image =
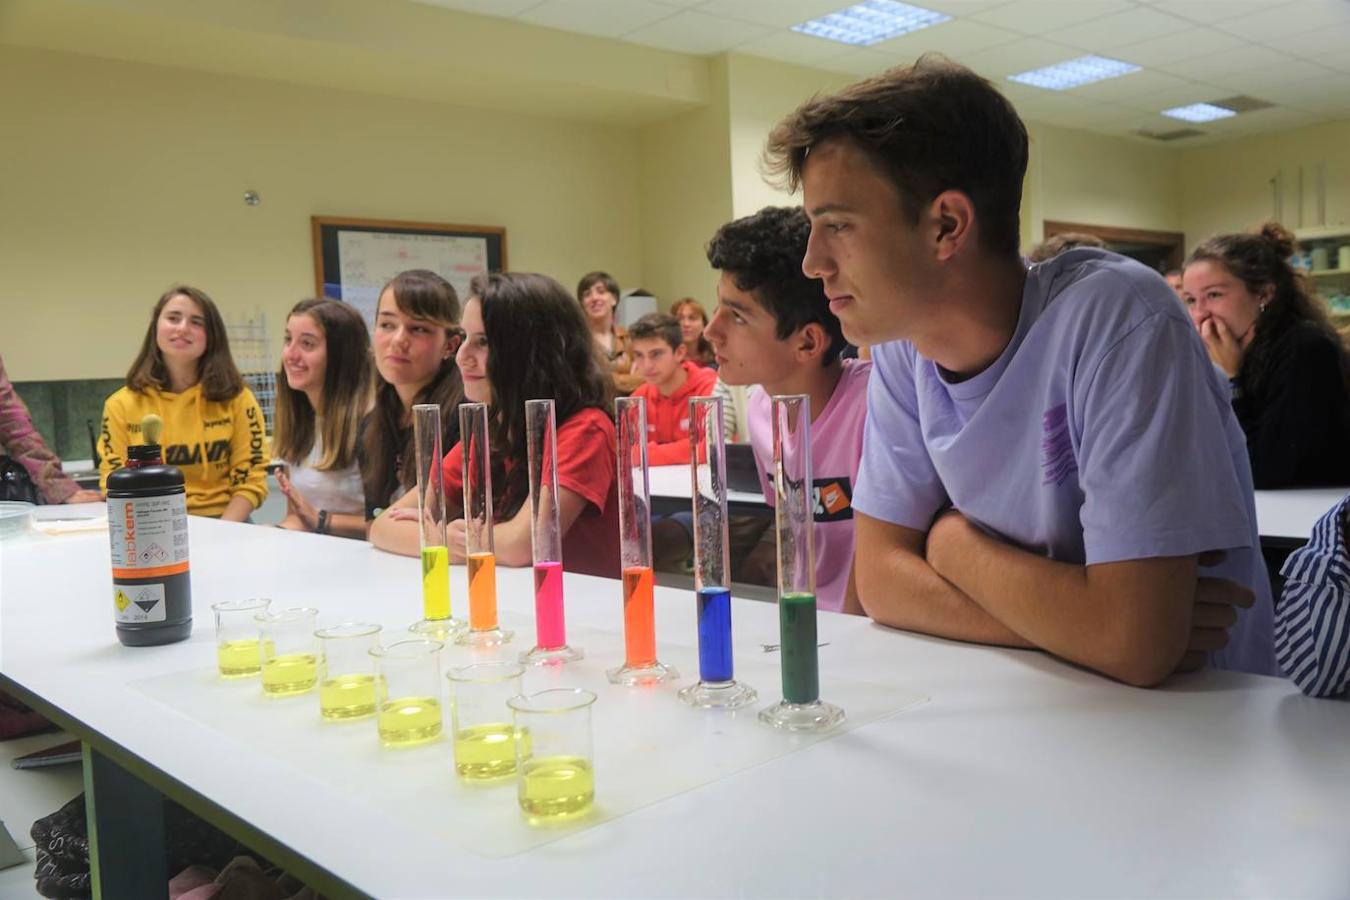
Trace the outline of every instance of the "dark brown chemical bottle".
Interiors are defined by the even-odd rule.
[[[106,486],[112,561],[114,612],[118,639],[126,646],[151,646],[184,640],[191,634],[192,616],[185,482],[182,472],[175,466],[163,464],[161,445],[153,443],[129,447],[125,465],[108,476]]]

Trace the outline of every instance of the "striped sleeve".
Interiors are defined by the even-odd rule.
[[[1275,622],[1275,652],[1282,670],[1305,693],[1312,696],[1329,697],[1344,693],[1350,685],[1350,545],[1347,541],[1347,520],[1350,516],[1350,495],[1318,521],[1307,544],[1290,555],[1280,572],[1286,579]]]

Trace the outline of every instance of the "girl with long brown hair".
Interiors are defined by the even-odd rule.
[[[371,518],[409,491],[416,482],[412,435],[412,406],[432,402],[440,406],[444,446],[456,444],[459,432],[457,408],[463,397],[463,387],[454,357],[462,339],[459,299],[451,283],[428,269],[401,272],[387,283],[379,297],[372,340],[375,367],[378,373],[372,409],[363,426],[359,450],[367,516]]]
[[[277,375],[277,392],[272,455],[288,465],[276,477],[289,505],[280,527],[364,539],[367,529],[363,484],[357,454],[360,423],[369,410],[373,372],[369,334],[361,314],[351,305],[329,299],[306,299],[291,309],[286,322],[281,365]]]
[[[613,578],[619,573],[615,431],[610,412],[613,394],[579,307],[562,286],[548,276],[525,273],[496,273],[475,279],[464,312],[465,341],[457,353],[467,400],[489,403],[496,558],[501,565],[524,566],[532,561],[526,458],[525,401],[551,397],[555,402],[560,516],[563,533],[563,559],[566,569]],[[379,548],[408,555],[418,554],[418,526],[415,499],[409,495],[372,524],[371,540]],[[450,554],[453,561],[464,559],[464,530],[459,499],[462,489],[461,448],[456,445],[445,456],[446,493],[451,515]]]
[[[153,413],[164,421],[160,439],[165,463],[180,467],[185,477],[188,513],[244,522],[266,496],[267,443],[263,413],[232,360],[225,325],[215,304],[204,291],[185,285],[176,285],[162,295],[154,307],[140,351],[127,373],[126,384],[105,401],[99,445],[101,489],[106,489],[107,476],[122,465],[129,445],[140,443],[143,417]]]

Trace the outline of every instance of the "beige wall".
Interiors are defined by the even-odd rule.
[[[309,216],[320,214],[505,226],[511,267],[552,273],[570,287],[588,268],[607,267],[625,284],[642,282],[639,140],[633,130],[466,109],[446,105],[5,46],[0,56],[0,101],[6,138],[0,141],[0,269],[4,274],[4,358],[12,378],[26,380],[116,376],[124,372],[144,330],[150,306],[167,284],[179,279],[202,286],[226,309],[261,308],[276,331],[287,308],[314,291]],[[264,203],[250,208],[241,201],[245,189],[258,190]]]
[[[800,196],[794,197],[766,182],[761,171],[761,159],[766,138],[771,129],[783,118],[812,96],[837,90],[856,80],[852,77],[748,56],[733,55],[728,58],[728,72],[733,212],[736,217],[750,215],[767,205],[794,205],[800,202]]]
[[[1319,226],[1315,174],[1318,163],[1325,163],[1325,226],[1350,228],[1350,120],[1249,137],[1217,145],[1186,150],[1181,155],[1184,219],[1188,247],[1215,234],[1248,229],[1273,216],[1275,207],[1271,179],[1283,170],[1283,222],[1292,228]],[[1304,168],[1302,218],[1299,222],[1298,167]]]
[[[1183,196],[1179,153],[1169,148],[1153,147],[1137,141],[1030,122],[1031,151],[1022,210],[1022,243],[1025,248],[1042,240],[1044,220],[1167,231],[1183,230]]]
[[[732,177],[727,96],[727,67],[725,57],[712,60],[710,103],[704,107],[640,129],[642,171],[641,182],[643,286],[659,298],[663,311],[682,296],[693,296],[709,307],[715,282],[702,249],[715,230],[732,216]]]
[[[719,57],[680,71],[698,84],[676,102],[685,111],[651,122],[652,106],[623,125],[474,109],[448,104],[5,45],[0,58],[0,172],[0,269],[6,274],[4,357],[13,377],[24,380],[117,376],[135,350],[151,301],[173,280],[205,286],[227,309],[263,309],[277,333],[284,310],[313,290],[308,216],[322,214],[502,225],[507,228],[510,265],[552,273],[570,287],[584,270],[606,267],[627,287],[642,285],[667,302],[687,294],[712,302],[712,280],[702,248],[719,224],[772,203],[797,202],[764,182],[758,169],[764,138],[775,122],[814,93],[841,88],[850,77],[748,57]],[[1024,246],[1040,240],[1044,219],[1187,232],[1189,243],[1220,230],[1246,227],[1270,213],[1270,175],[1282,167],[1291,186],[1301,163],[1306,170],[1305,224],[1313,225],[1312,166],[1327,160],[1327,223],[1350,222],[1350,122],[1184,150],[1031,123],[1032,150],[1022,212]],[[241,203],[246,188],[261,192],[264,204],[253,209]],[[1297,207],[1291,188],[1285,204],[1289,225]]]

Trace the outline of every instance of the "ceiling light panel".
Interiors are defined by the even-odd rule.
[[[1181,120],[1196,123],[1208,122],[1231,117],[1237,115],[1233,110],[1207,103],[1196,103],[1164,110],[1162,115]]]
[[[854,46],[867,46],[950,20],[948,15],[893,0],[864,0],[866,1],[828,15],[792,26],[793,31]]]
[[[1053,65],[1008,76],[1012,81],[1044,89],[1060,91],[1140,71],[1141,67],[1131,63],[1090,55]]]

